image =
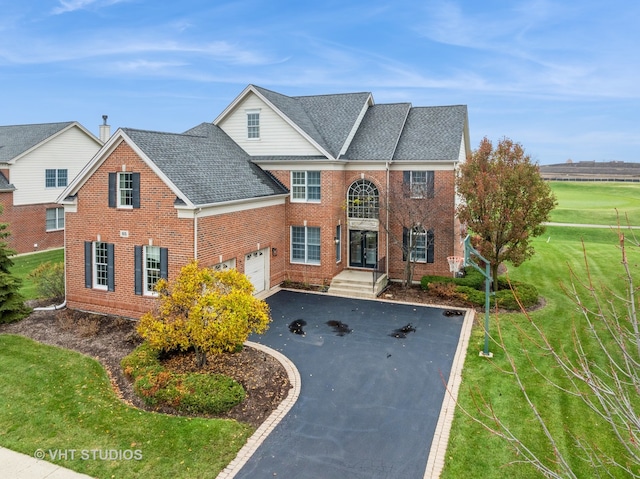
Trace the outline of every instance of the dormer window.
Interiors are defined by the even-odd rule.
[[[247,113],[247,139],[260,139],[260,110],[248,110]]]

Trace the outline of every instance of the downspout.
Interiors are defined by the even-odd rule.
[[[32,309],[35,311],[53,311],[63,309],[67,306],[67,297],[66,299],[67,292],[67,277],[66,262],[67,258],[66,251],[66,223],[63,232],[63,244],[65,245],[64,252],[64,273],[65,291],[65,295],[64,300],[61,304],[57,305],[53,305],[44,307],[38,307]]]
[[[386,233],[386,263],[385,272],[387,276],[387,280],[389,280],[389,264],[390,260],[389,255],[390,250],[389,245],[389,194],[390,180],[389,161],[385,161],[386,175],[386,211],[386,220],[385,218],[386,225],[385,229]]]
[[[198,208],[198,209],[194,211],[194,259],[197,260],[198,256],[198,213],[201,212],[202,208]]]

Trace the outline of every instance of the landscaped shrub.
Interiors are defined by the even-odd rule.
[[[54,263],[50,262],[46,262],[41,264],[31,272],[29,273],[28,278],[34,282],[39,297],[43,299],[51,299],[62,300],[65,295],[64,264],[58,262]]]
[[[163,367],[158,357],[160,353],[145,342],[122,360],[121,365],[126,376],[134,381],[134,391],[147,404],[154,407],[166,405],[172,407],[181,412],[191,414],[219,414],[227,411],[244,400],[245,392],[241,385],[231,378],[220,374],[190,373],[179,374],[168,371]]]
[[[456,278],[440,276],[425,276],[421,278],[421,285],[422,289],[443,298],[459,298],[475,306],[485,307],[485,285],[484,276],[474,268],[466,268],[466,275],[461,278]],[[537,289],[530,284],[519,282],[508,282],[506,278],[500,277],[498,281],[500,289],[494,294],[490,294],[490,306],[494,307],[497,301],[498,307],[510,310],[517,310],[521,307],[514,296],[514,292],[525,309],[537,304],[539,297]]]

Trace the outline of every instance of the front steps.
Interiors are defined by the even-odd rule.
[[[373,282],[373,271],[351,270],[344,270],[333,278],[327,293],[331,295],[360,298],[375,299],[386,286],[388,282],[388,278],[386,274],[382,274],[377,280],[374,289]]]

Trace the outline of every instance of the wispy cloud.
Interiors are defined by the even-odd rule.
[[[97,8],[107,7],[115,4],[125,2],[130,0],[59,0],[59,5],[53,8],[51,12],[52,14],[57,15],[71,12],[79,10],[87,9],[88,7]]]

